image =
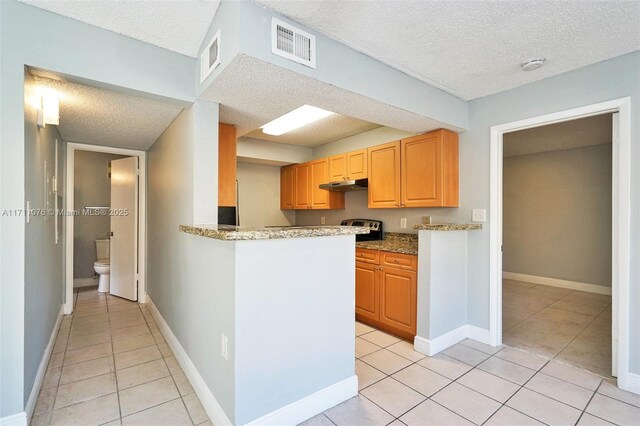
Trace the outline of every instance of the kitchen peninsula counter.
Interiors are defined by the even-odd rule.
[[[250,228],[228,225],[179,225],[179,231],[189,234],[220,240],[232,241],[253,240],[284,239],[317,237],[365,234],[369,233],[369,229],[361,226],[293,226]]]
[[[383,240],[362,241],[356,242],[356,248],[375,250],[412,255],[418,255],[418,234],[398,233],[393,233],[387,232]]]

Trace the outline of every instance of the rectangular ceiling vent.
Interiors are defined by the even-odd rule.
[[[272,18],[272,53],[316,69],[316,37],[295,27],[276,18]]]
[[[203,82],[220,63],[220,30],[218,30],[211,41],[204,50],[201,55],[201,82]]]

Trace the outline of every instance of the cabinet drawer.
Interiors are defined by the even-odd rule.
[[[381,256],[380,265],[388,266],[417,271],[417,256],[398,253],[386,252],[381,252]]]
[[[379,251],[375,250],[356,248],[356,260],[359,261],[376,264],[379,264]]]

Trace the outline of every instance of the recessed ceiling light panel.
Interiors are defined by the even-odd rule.
[[[521,64],[521,67],[523,71],[531,71],[540,68],[544,63],[546,59],[544,58],[535,58],[527,61]]]
[[[320,120],[335,113],[308,105],[304,105],[262,126],[263,133],[275,136],[278,136]]]

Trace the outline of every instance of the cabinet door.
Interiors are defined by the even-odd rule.
[[[219,152],[218,161],[218,206],[236,206],[236,162],[237,158],[236,141],[236,128],[231,125],[219,123],[219,144],[218,148]]]
[[[311,200],[311,208],[316,209],[325,209],[329,208],[329,196],[330,192],[319,188],[319,185],[329,182],[328,158],[317,160],[310,163],[310,171],[311,179],[310,177],[311,186],[310,190]]]
[[[346,177],[347,173],[347,154],[342,154],[330,157],[329,158],[329,182],[342,181]]]
[[[440,206],[442,201],[442,149],[441,136],[431,133],[420,137],[403,140],[401,144],[402,152],[402,163],[401,170],[402,180],[401,184],[402,190],[401,207],[423,207]]]
[[[379,276],[380,310],[380,316],[379,320],[381,323],[405,332],[415,335],[416,331],[417,287],[417,276],[416,272],[394,268],[385,267],[381,267]]]
[[[294,174],[294,168],[295,167],[291,166],[281,168],[281,192],[280,196],[281,200],[281,210],[294,209],[295,205],[294,200],[295,185]]]
[[[378,265],[361,262],[356,262],[356,266],[355,309],[356,313],[364,317],[375,321],[379,321],[379,294],[377,272]]]
[[[346,160],[347,171],[346,175],[348,179],[364,179],[368,177],[367,172],[367,165],[368,161],[367,154],[367,149],[362,149],[364,150],[355,151],[345,154]]]
[[[400,141],[387,144],[376,146],[368,149],[368,176],[369,180],[368,195],[368,208],[396,208],[400,207]]]
[[[294,209],[309,209],[311,206],[311,196],[310,192],[311,186],[311,171],[310,163],[302,163],[294,166]]]

